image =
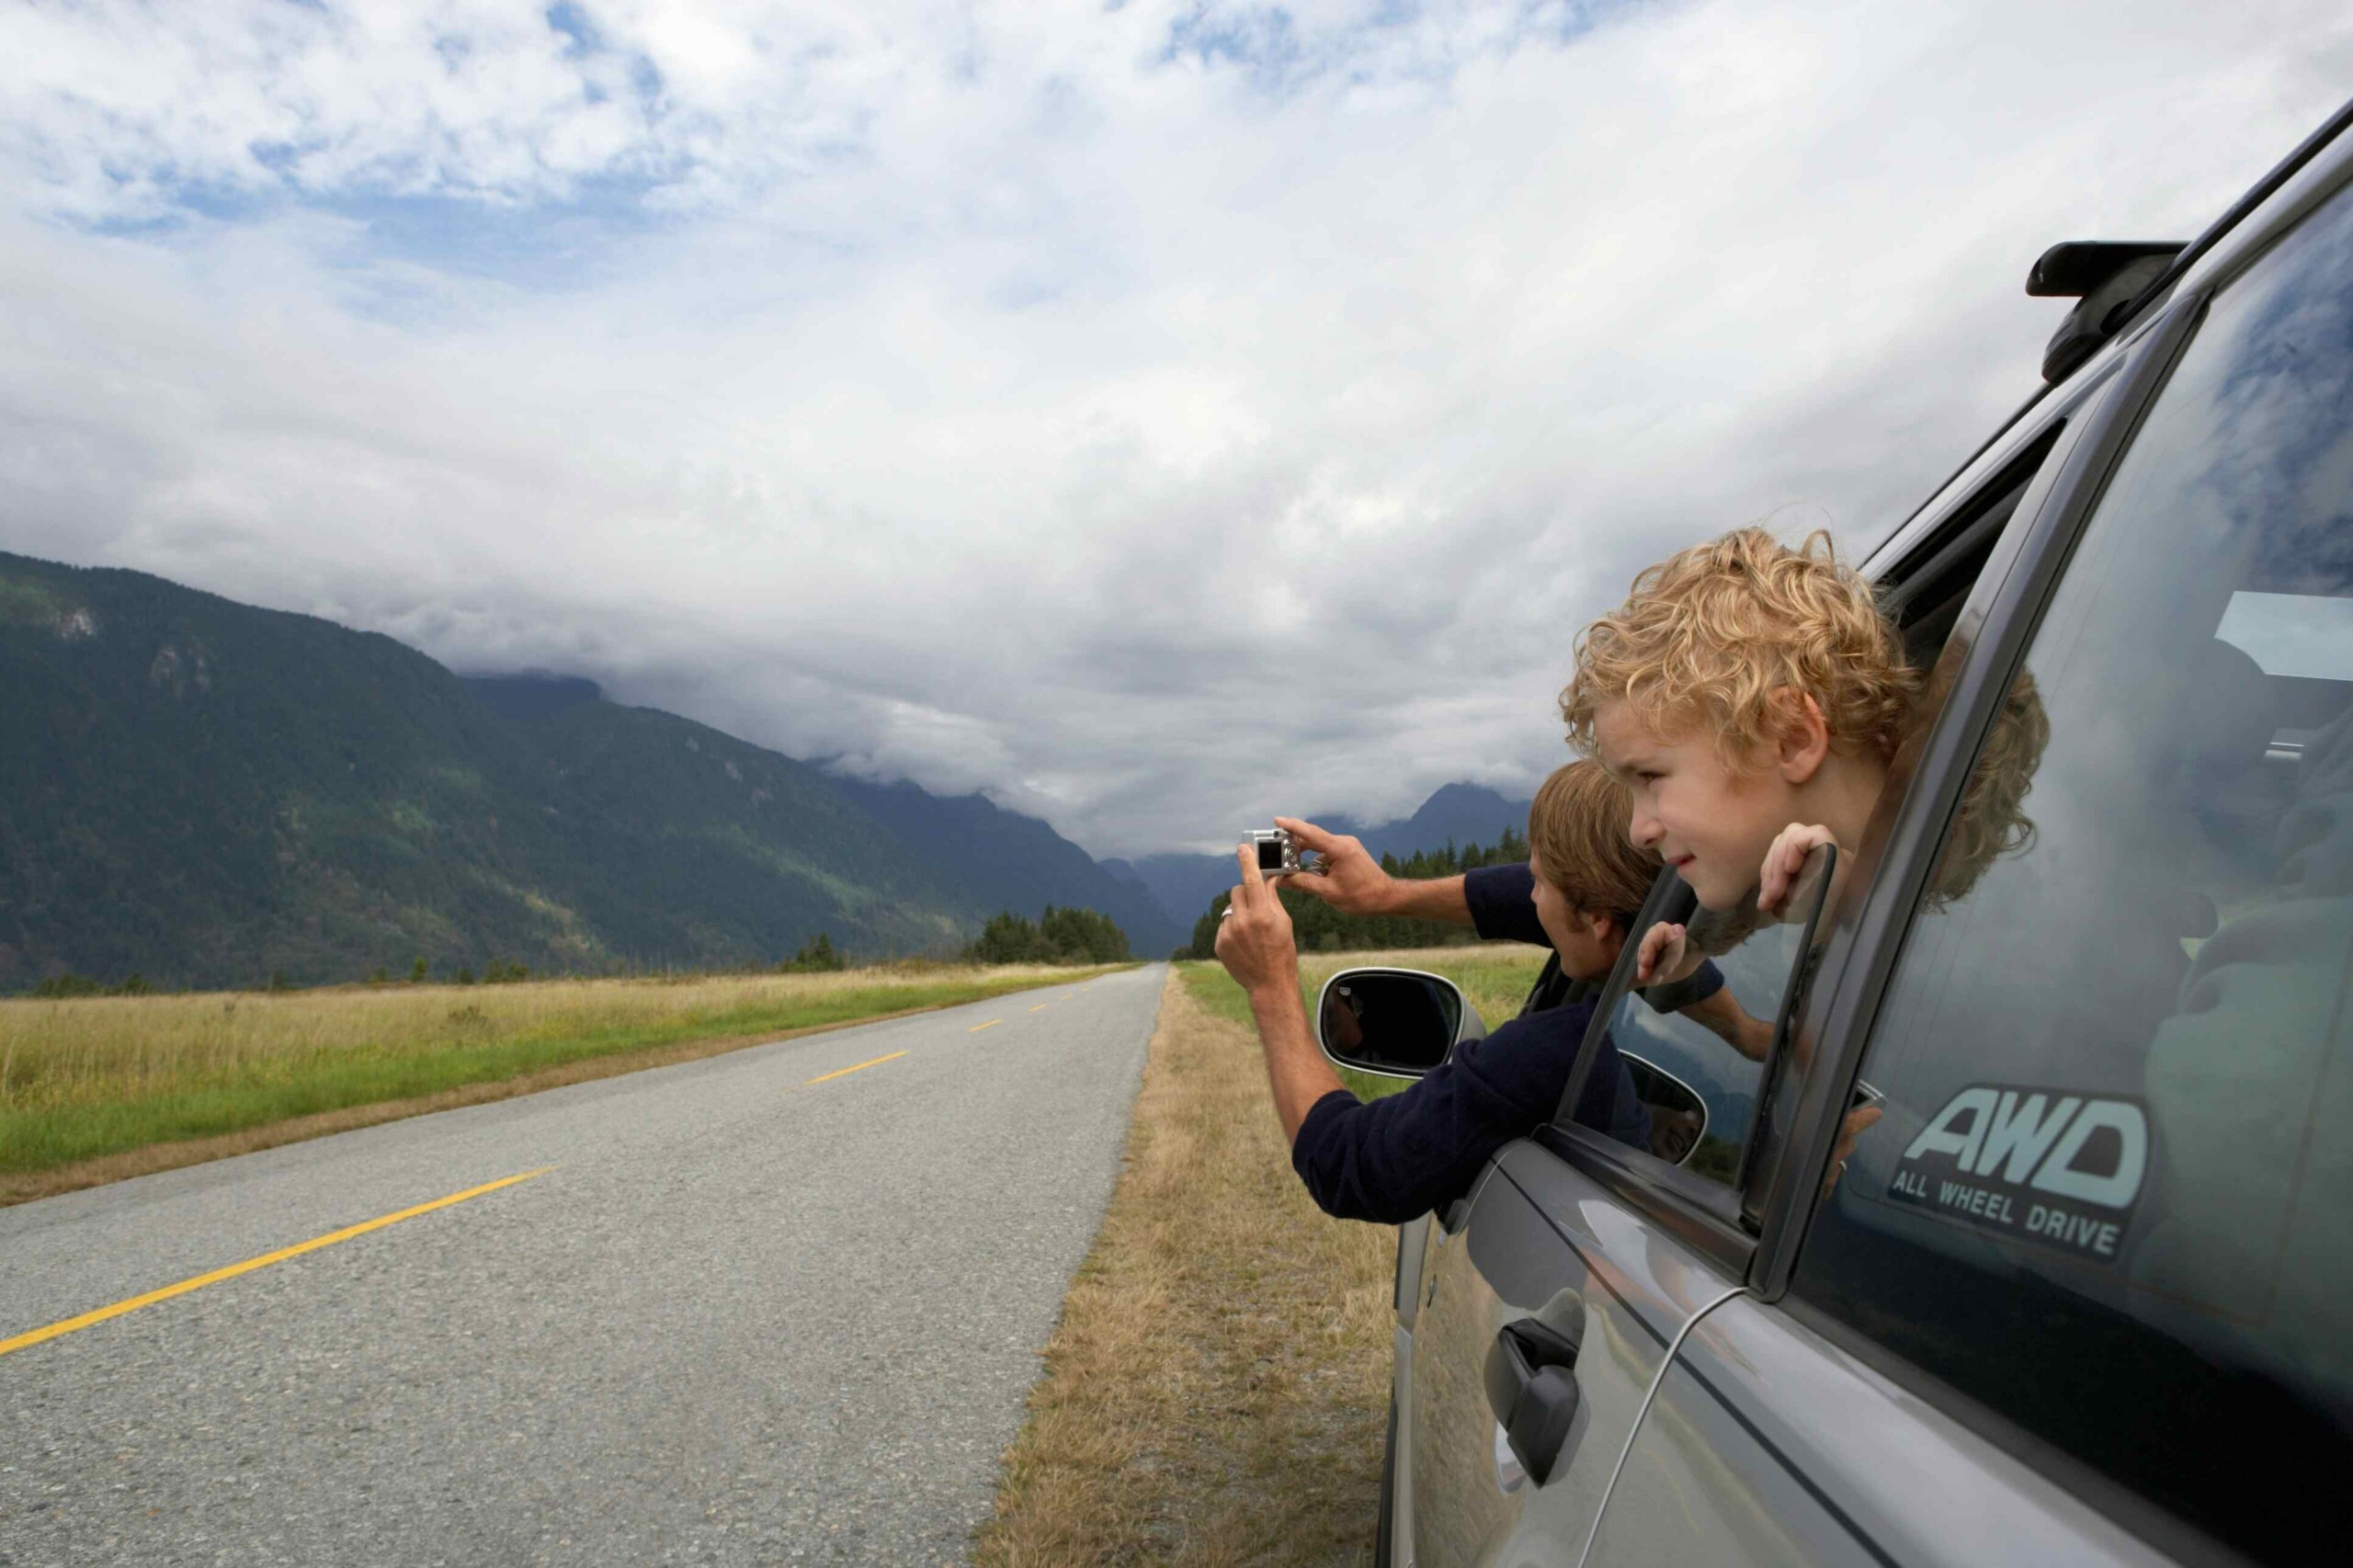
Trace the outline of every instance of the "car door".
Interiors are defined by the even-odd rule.
[[[1449,1225],[1434,1224],[1426,1250],[1414,1333],[1410,1409],[1400,1422],[1409,1462],[1399,1470],[1400,1533],[1416,1565],[1574,1562],[1643,1402],[1674,1337],[1711,1300],[1711,1280],[1673,1239],[1643,1233],[1552,1153],[1529,1142],[1505,1150]],[[1530,1319],[1579,1346],[1574,1369],[1579,1406],[1545,1480],[1531,1481],[1513,1456],[1486,1389],[1486,1367],[1506,1324]]]
[[[2329,1561],[2345,1551],[2344,1477],[2353,1471],[2353,199],[2340,191],[2220,292],[2183,297],[2145,336],[2007,573],[1956,632],[1957,679],[1887,827],[1882,858],[1842,957],[1830,959],[1795,1037],[1818,1068],[1794,1105],[1752,1290],[1706,1313],[1683,1338],[1642,1420],[1596,1531],[1589,1563]],[[1886,1117],[1833,1167],[1828,1133],[1858,1081],[1882,1098]]]
[[[1400,1471],[1401,1532],[1419,1566],[1574,1562],[1584,1551],[1616,1466],[1670,1347],[1688,1324],[1737,1286],[1748,1242],[1733,1221],[1746,1130],[1733,1117],[1718,1119],[1704,1175],[1576,1126],[1555,1127],[1502,1151],[1471,1197],[1436,1225],[1426,1246],[1401,1435],[1410,1460]],[[1776,1017],[1798,946],[1794,937],[1756,941],[1719,960],[1750,1012]],[[1562,1366],[1575,1406],[1554,1455],[1516,1451],[1510,1439],[1535,1397],[1530,1378],[1551,1363]],[[1687,1019],[1654,1013],[1629,989],[1631,956],[1606,991],[1583,1050],[1597,1060],[1605,1017],[1618,1019],[1618,1033],[1693,1030],[1727,1055],[1732,1049]],[[1677,1232],[1629,1207],[1607,1182],[1680,1179],[1708,1195],[1707,1225]],[[1670,874],[1652,896],[1654,908],[1687,893]]]

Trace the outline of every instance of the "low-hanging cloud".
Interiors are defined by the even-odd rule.
[[[1525,788],[1562,754],[1552,704],[1576,628],[1665,550],[1756,517],[1864,544],[1895,522],[2028,391],[2056,307],[2018,292],[2034,254],[2062,237],[2187,237],[2330,110],[2353,74],[2353,25],[2336,6],[1214,6],[419,5],[406,11],[225,4],[153,13],[130,5],[22,8],[2,15],[0,260],[0,544],[72,561],[140,567],[238,597],[392,632],[460,669],[560,668],[791,752],[941,788],[983,788],[1107,854],[1214,844],[1278,806],[1395,814],[1453,778]]]

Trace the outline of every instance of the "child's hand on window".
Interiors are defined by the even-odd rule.
[[[1779,834],[1765,856],[1760,873],[1758,908],[1765,914],[1780,916],[1813,849],[1836,843],[1835,837],[1826,826],[1791,824]]]
[[[1643,938],[1638,950],[1636,983],[1645,986],[1676,983],[1694,973],[1704,958],[1688,941],[1684,925],[1662,922],[1652,926]]]
[[[1842,1121],[1839,1136],[1835,1145],[1831,1163],[1826,1172],[1823,1190],[1825,1197],[1835,1188],[1861,1135],[1881,1119],[1883,1114],[1882,1108],[1874,1105],[1865,1105],[1850,1110]]]

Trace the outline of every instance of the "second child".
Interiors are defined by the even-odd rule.
[[[1591,996],[1505,1023],[1485,1039],[1467,1042],[1447,1061],[1400,1094],[1363,1103],[1346,1088],[1313,1043],[1301,994],[1290,918],[1246,846],[1238,857],[1244,880],[1218,932],[1216,954],[1247,994],[1265,1051],[1278,1114],[1292,1144],[1292,1164],[1320,1208],[1336,1216],[1393,1224],[1412,1220],[1464,1194],[1496,1151],[1554,1119],[1593,1012]],[[1581,761],[1558,769],[1539,790],[1529,821],[1537,912],[1565,973],[1593,981],[1609,974],[1657,869],[1657,859],[1626,841],[1626,792],[1594,762]],[[1649,1146],[1651,1118],[1607,1034],[1574,1119],[1636,1147]]]

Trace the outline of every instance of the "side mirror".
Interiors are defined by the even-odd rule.
[[[1354,969],[1337,972],[1325,982],[1314,1014],[1318,1045],[1335,1064],[1377,1074],[1417,1079],[1442,1062],[1461,1040],[1484,1037],[1484,1024],[1451,982],[1422,971],[1391,969]]]
[[[1672,1165],[1687,1165],[1706,1138],[1710,1117],[1706,1102],[1688,1084],[1643,1057],[1626,1051],[1620,1054],[1634,1086],[1636,1096],[1648,1108],[1651,1119],[1650,1153]]]

